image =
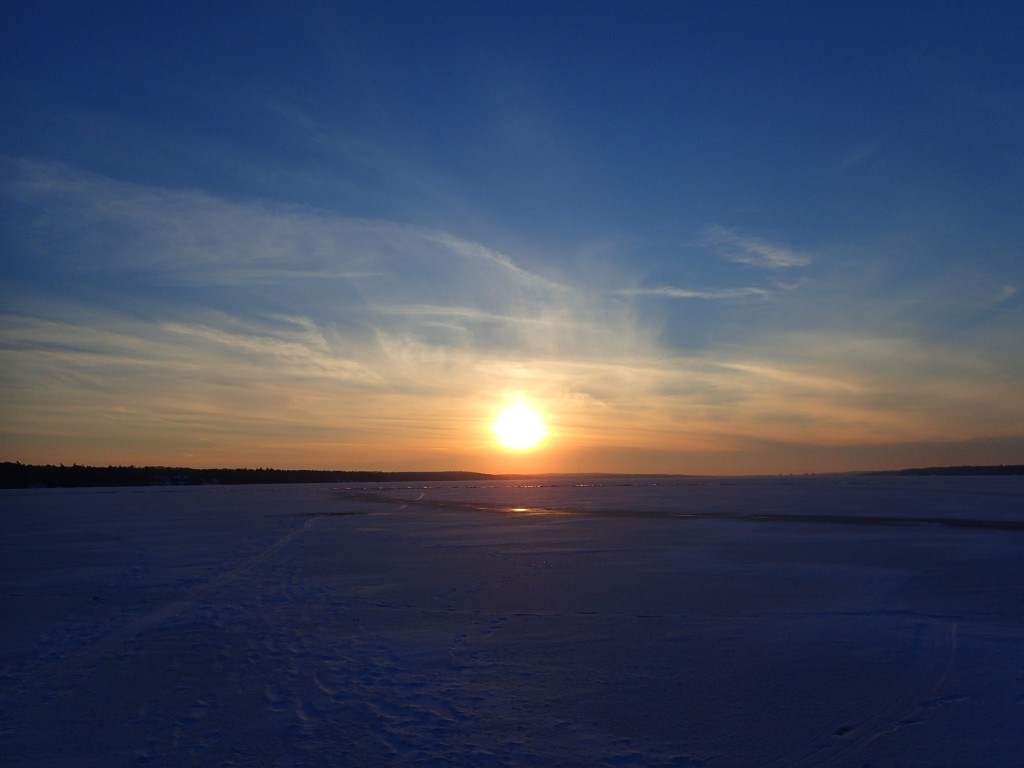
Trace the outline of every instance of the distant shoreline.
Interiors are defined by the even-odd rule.
[[[940,476],[990,476],[1019,475],[1024,474],[1024,465],[963,465],[959,466],[952,466],[917,468],[864,472],[855,473],[863,475]]]
[[[227,468],[199,469],[183,467],[135,466],[32,465],[15,462],[0,462],[0,489],[216,485],[314,483],[357,483],[510,480],[529,477],[626,478],[659,477],[694,477],[694,475],[646,473],[491,474],[465,471],[413,471],[289,470],[266,468]],[[820,473],[817,477],[832,474],[869,476],[993,476],[1024,475],[1024,465],[971,465],[837,473]]]

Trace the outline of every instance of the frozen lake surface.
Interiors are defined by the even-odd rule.
[[[0,762],[7,766],[947,766],[1021,766],[1024,758],[1024,477],[837,477],[833,478],[569,480],[370,486],[312,485],[0,491],[0,716]]]

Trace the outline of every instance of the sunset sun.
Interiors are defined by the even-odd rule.
[[[539,413],[521,401],[503,408],[492,427],[500,443],[507,449],[518,451],[523,451],[535,448],[543,439],[546,435],[546,430]]]

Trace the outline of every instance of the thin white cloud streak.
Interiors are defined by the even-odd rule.
[[[873,158],[879,151],[884,143],[880,139],[854,148],[838,159],[835,166],[840,170],[847,170],[851,168],[865,164]]]
[[[732,300],[756,297],[765,297],[771,294],[768,290],[755,287],[727,288],[723,289],[692,289],[668,286],[651,288],[623,289],[616,291],[617,294],[627,296],[657,296],[682,299],[725,300]]]
[[[559,317],[553,316],[536,317],[532,316],[517,316],[490,312],[471,307],[443,306],[424,304],[407,304],[403,305],[381,305],[372,307],[374,311],[383,315],[392,315],[432,322],[448,320],[452,327],[468,330],[468,326],[478,324],[488,324],[535,327],[556,332],[560,332],[570,328],[586,329],[585,325],[577,322],[570,316]]]
[[[784,269],[807,266],[813,261],[812,256],[766,241],[742,236],[727,228],[715,224],[706,231],[707,241],[720,249],[721,256],[730,261],[768,269]]]
[[[999,290],[996,296],[990,301],[990,306],[994,308],[1008,301],[1018,294],[1019,290],[1018,286],[1008,285],[1003,285]]]

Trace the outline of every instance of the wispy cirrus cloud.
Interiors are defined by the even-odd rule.
[[[1019,407],[1024,362],[1013,354],[1016,325],[1006,325],[1002,343],[888,338],[881,328],[843,319],[842,296],[857,319],[864,315],[847,281],[834,281],[845,293],[806,292],[781,285],[696,288],[667,284],[636,288],[625,267],[556,277],[527,269],[513,256],[451,233],[386,221],[353,219],[322,210],[226,200],[207,193],[130,184],[65,167],[24,162],[0,177],[4,222],[14,258],[4,266],[5,314],[0,315],[0,383],[8,416],[0,432],[0,450],[19,460],[45,459],[59,444],[63,460],[274,464],[278,465],[493,469],[484,425],[494,404],[510,393],[530,393],[552,414],[552,471],[580,469],[570,453],[604,458],[583,468],[642,470],[648,464],[623,465],[624,450],[648,460],[657,453],[663,471],[690,471],[683,458],[705,450],[726,460],[767,442],[800,446],[874,445],[1024,433]],[[665,311],[695,325],[705,313],[727,313],[737,321],[711,345],[672,341],[661,333],[659,313]],[[978,300],[995,296],[1006,319],[1016,310],[1016,284],[978,280]],[[830,327],[803,334],[772,325],[781,311],[831,318]],[[677,300],[644,315],[643,297]],[[774,449],[752,470],[778,471]],[[784,289],[793,296],[792,306],[767,300]]]
[[[562,381],[551,376],[550,360],[598,360],[650,348],[652,335],[636,325],[627,302],[599,300],[586,284],[565,284],[522,267],[512,256],[448,233],[389,221],[354,219],[323,210],[227,200],[205,192],[137,185],[54,163],[6,162],[0,181],[0,213],[16,257],[0,275],[10,300],[0,321],[0,385],[14,416],[0,432],[0,448],[28,459],[27,447],[60,436],[73,459],[93,434],[106,434],[105,442],[142,445],[155,439],[185,462],[196,441],[212,440],[220,445],[217,461],[242,461],[267,449],[291,426],[294,436],[330,465],[328,446],[362,455],[371,466],[394,460],[396,435],[404,429],[420,456],[429,439],[445,441],[454,450],[474,450],[487,437],[480,428],[489,403],[518,388],[555,398],[577,390],[593,375],[588,371]],[[262,428],[266,441],[251,442]]]
[[[742,236],[734,231],[719,225],[709,227],[706,233],[707,241],[718,248],[720,255],[727,260],[752,266],[770,269],[783,269],[807,266],[814,260],[810,255],[764,240]]]
[[[625,289],[617,290],[617,294],[627,296],[656,296],[681,299],[718,300],[734,300],[750,298],[762,298],[770,295],[770,291],[756,287],[748,287],[713,289],[693,289],[670,286],[659,286],[661,287]]]

